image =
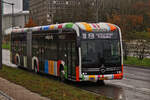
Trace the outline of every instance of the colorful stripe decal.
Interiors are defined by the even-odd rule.
[[[53,30],[55,26],[54,25],[50,25],[50,29]]]
[[[105,75],[83,75],[81,76],[85,78],[83,80],[87,81],[88,80],[94,81],[95,80],[107,80],[118,79],[122,79],[123,78],[123,74],[121,74],[123,73],[117,74]]]
[[[45,63],[45,73],[49,74],[47,73],[49,72],[48,69],[49,71],[48,66],[48,60],[46,60]]]
[[[76,81],[80,81],[79,78],[79,66],[76,66]]]
[[[96,80],[95,77],[96,79],[95,75],[89,75],[89,80]]]
[[[114,75],[112,75],[112,79],[114,79]]]
[[[62,29],[62,24],[60,24],[59,26],[58,24],[58,29]]]
[[[67,73],[67,67],[68,66],[64,65],[65,76],[66,80],[68,78]]]
[[[107,24],[103,23],[99,23],[100,29],[101,30],[106,31],[110,31],[110,28]]]
[[[57,75],[60,76],[60,68],[61,60],[57,61]]]
[[[58,62],[57,61],[47,60],[45,62],[45,73],[56,76],[58,76]]]
[[[37,31],[42,30],[46,31],[49,30],[62,29],[66,29],[68,28],[76,30],[77,33],[78,29],[79,28],[88,32],[92,32],[93,30],[93,32],[102,31],[102,32],[107,31],[113,31],[117,29],[118,28],[114,25],[109,23],[92,23],[80,22],[78,23],[68,23],[56,24],[44,26],[41,26],[29,28],[14,29],[13,28],[13,32],[18,32],[16,33],[22,32],[26,32],[30,29],[33,31]],[[77,28],[74,28],[75,25]]]
[[[65,28],[72,28],[74,24],[73,23],[69,23],[65,25]]]
[[[92,26],[96,29],[97,28],[95,24],[92,24]]]
[[[48,63],[49,73],[50,75],[54,75],[54,61],[49,60]]]
[[[123,74],[122,73],[120,74],[114,74],[114,79],[122,79],[123,78]]]
[[[109,26],[111,31],[113,31],[117,29],[114,25],[108,23],[108,27]]]
[[[86,31],[91,32],[92,32],[92,27],[88,24],[84,22],[80,24],[83,24],[86,30]]]
[[[100,29],[100,25],[98,24],[96,24],[97,28]]]
[[[42,30],[47,31],[45,30],[49,30],[49,26],[44,26],[43,25]]]

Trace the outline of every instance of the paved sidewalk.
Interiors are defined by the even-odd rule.
[[[9,96],[8,96],[4,93],[1,91],[0,92],[0,100],[15,100]]]
[[[13,99],[7,99],[4,95],[0,94],[0,100],[50,100],[50,99],[43,97],[38,94],[32,92],[28,90],[23,87],[10,82],[0,77],[0,91],[1,91],[11,97]]]

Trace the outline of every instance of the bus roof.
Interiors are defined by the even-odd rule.
[[[93,32],[103,32],[107,31],[107,32],[116,30],[117,29],[116,25],[108,23],[100,22],[102,23],[89,23],[83,22],[79,22],[77,23],[69,23],[55,24],[43,26],[39,26],[30,28],[25,28],[13,29],[12,32],[18,33],[23,32],[27,32],[28,30],[37,31],[45,31],[52,30],[67,29],[74,29],[75,31],[79,31],[79,29],[84,30],[82,31]]]

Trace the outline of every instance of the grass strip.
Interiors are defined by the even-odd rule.
[[[43,96],[50,98],[52,100],[112,100],[103,96],[96,95],[86,91],[80,89],[63,83],[56,80],[44,77],[27,71],[19,69],[7,67],[8,66],[4,66],[2,70],[0,70],[0,77],[2,77],[16,84],[18,84],[28,89],[33,92],[35,92]]]
[[[140,60],[136,57],[128,57],[127,60],[124,60],[124,64],[127,65],[139,66],[150,67],[150,59],[149,58],[145,58],[142,60]]]

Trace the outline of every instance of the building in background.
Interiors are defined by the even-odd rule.
[[[26,23],[27,24],[29,20],[29,11],[20,11],[22,12],[15,13],[14,16],[15,24],[14,22],[14,27],[24,27]],[[11,13],[9,14],[4,14],[2,17],[2,26],[3,34],[9,34],[10,31],[8,31],[12,29],[12,14]]]
[[[36,24],[41,25],[46,24],[55,23],[54,19],[56,18],[56,20],[61,20],[61,17],[62,16],[65,14],[66,14],[65,12],[69,10],[70,9],[69,6],[73,5],[77,2],[74,2],[79,0],[30,0],[29,4],[30,14],[31,17]],[[59,11],[60,13],[61,11],[61,16],[59,16],[55,16],[57,12],[57,15],[58,15]],[[67,12],[67,16],[68,15],[71,13],[69,12]]]
[[[84,21],[90,22],[94,22],[98,19],[96,17],[98,12],[97,11],[98,6],[100,6],[101,5],[97,5],[100,0],[30,0],[29,3],[30,16],[37,25],[43,25],[55,23],[69,22]]]
[[[23,0],[22,4],[23,2],[23,11],[28,11],[29,9],[29,0]]]

